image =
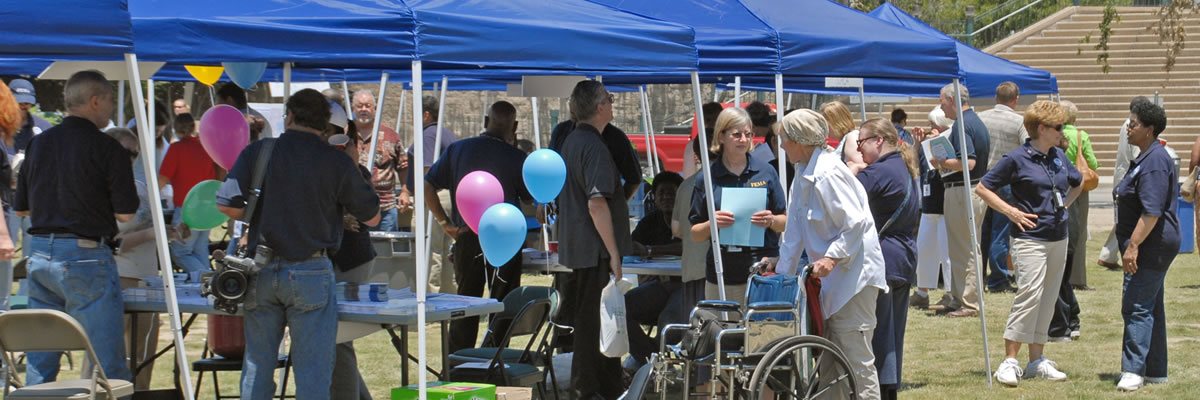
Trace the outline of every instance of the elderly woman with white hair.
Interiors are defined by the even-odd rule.
[[[879,293],[888,291],[883,256],[865,189],[833,150],[825,143],[829,125],[819,113],[805,108],[788,114],[783,118],[783,146],[790,161],[797,164],[787,209],[788,222],[780,248],[780,256],[775,270],[794,274],[801,266],[802,253],[806,253],[812,265],[812,275],[821,279],[823,289],[820,296],[822,315],[825,319],[826,337],[840,348],[850,363],[857,385],[853,388],[859,398],[876,399],[881,396],[871,343],[876,323],[876,301]],[[831,393],[830,398],[848,398],[850,393]],[[830,365],[822,364],[820,368],[824,372]],[[834,391],[848,389],[837,385]]]
[[[942,276],[948,278],[951,272],[949,255],[948,236],[944,218],[944,195],[945,189],[938,170],[930,168],[923,152],[918,152],[919,164],[921,171],[921,216],[917,238],[916,289],[909,303],[911,307],[923,310],[930,308],[929,290],[938,287],[939,269]],[[944,111],[936,105],[929,113],[930,131],[926,132],[920,127],[914,128],[914,134],[919,142],[940,136],[948,138],[954,121],[946,117]],[[946,296],[941,302],[942,306],[950,300]]]

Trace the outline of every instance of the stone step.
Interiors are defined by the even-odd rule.
[[[1035,59],[1056,60],[1060,63],[1074,59],[1081,59],[1094,60],[1101,52],[1097,50],[1085,49],[1077,52],[1073,46],[1068,49],[1063,49],[1028,47],[1021,48],[1020,51],[1011,51],[1006,53],[1005,58],[1020,57],[1024,59]],[[1139,48],[1123,49],[1118,51],[1121,57],[1132,58],[1146,58],[1142,62],[1151,63],[1156,59],[1161,59],[1165,54],[1165,49],[1155,46],[1143,46]],[[1179,55],[1179,57],[1200,57],[1200,48],[1192,47],[1186,47]],[[1048,65],[1053,65],[1052,61],[1039,64]],[[1117,52],[1110,50],[1110,58]],[[1200,30],[1195,34],[1200,38]]]
[[[1037,52],[1043,52],[1047,51],[1060,52],[1071,55],[1076,55],[1078,50],[1085,54],[1089,51],[1098,51],[1093,49],[1094,44],[1080,43],[1077,41],[1073,43],[1033,43],[1013,45],[1008,52],[1014,53]],[[1110,52],[1114,51],[1135,50],[1164,49],[1165,47],[1157,44],[1157,39],[1143,42],[1128,41],[1122,42],[1114,41],[1110,41],[1109,46]]]
[[[1080,41],[1083,37],[1069,36],[1056,36],[1034,37],[1029,38],[1025,43],[1031,45],[1062,44],[1077,44],[1087,46],[1095,45],[1098,38],[1098,34],[1093,34],[1090,43],[1084,43]],[[1145,32],[1141,34],[1135,34],[1117,35],[1110,37],[1110,43],[1136,43],[1157,44],[1159,37],[1151,32]]]
[[[1144,29],[1145,27],[1152,26],[1160,21],[1158,17],[1144,18],[1140,17],[1130,18],[1121,17],[1123,18],[1114,26],[1114,30],[1118,32],[1129,29]],[[1051,30],[1091,30],[1098,31],[1100,19],[1092,20],[1073,20],[1060,22],[1054,26]],[[1200,19],[1194,17],[1184,18],[1184,24],[1196,22]]]
[[[1064,65],[1060,64],[1050,65],[1045,65],[1039,68],[1056,75],[1060,75],[1074,73],[1102,73],[1099,65],[1092,62],[1084,63]],[[1137,65],[1114,65],[1109,74],[1118,73],[1142,73],[1163,72],[1163,62],[1149,63]],[[1193,63],[1189,64],[1177,63],[1174,68],[1172,74],[1179,73],[1192,73],[1200,70],[1200,63]]]
[[[1059,87],[1068,86],[1091,86],[1102,85],[1109,88],[1151,88],[1149,94],[1153,95],[1153,90],[1159,90],[1164,89],[1167,85],[1179,87],[1179,86],[1197,88],[1200,84],[1200,79],[1172,79],[1169,81],[1162,79],[1058,79]]]
[[[1095,52],[1086,57],[1081,56],[1076,57],[1072,51],[1068,56],[1051,52],[1040,52],[1036,53],[1003,53],[999,56],[1012,61],[1034,67],[1056,65],[1095,65]],[[1149,55],[1141,54],[1133,57],[1126,52],[1116,53],[1110,53],[1109,63],[1115,69],[1119,68],[1124,65],[1156,65],[1160,67],[1164,65],[1164,50],[1160,49],[1154,54]],[[1189,55],[1185,54],[1177,57],[1176,62],[1180,64],[1193,64],[1200,63],[1200,55]],[[1200,38],[1200,33],[1195,36]]]
[[[1125,101],[1126,103],[1136,96],[1143,96],[1152,97],[1156,91],[1168,102],[1193,102],[1200,101],[1200,94],[1195,87],[1154,87],[1150,88],[1136,87],[1132,88],[1124,87],[1092,87],[1082,88],[1060,85],[1059,90],[1062,97],[1078,103],[1085,102]]]
[[[1147,72],[1132,72],[1120,70],[1115,68],[1107,74],[1101,71],[1099,65],[1095,65],[1092,71],[1076,72],[1051,72],[1057,77],[1060,82],[1066,80],[1086,80],[1095,82],[1100,81],[1114,81],[1134,79],[1145,80],[1151,79],[1173,82],[1178,81],[1188,84],[1194,84],[1200,81],[1200,69],[1185,69],[1175,68],[1169,73],[1161,70],[1161,64],[1159,71]]]
[[[1090,33],[1094,39],[1099,36],[1099,27],[1095,24],[1081,24],[1070,28],[1059,26],[1041,32],[1042,37],[1074,37],[1078,39],[1083,38]],[[1139,35],[1153,32],[1145,30],[1151,24],[1138,25],[1126,24],[1122,24],[1113,29],[1112,36],[1133,35]],[[1189,34],[1200,33],[1200,26],[1189,25],[1185,27],[1185,32]]]

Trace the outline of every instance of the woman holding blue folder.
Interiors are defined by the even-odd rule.
[[[747,112],[740,108],[726,108],[719,114],[713,132],[711,151],[718,156],[710,167],[717,224],[720,229],[733,228],[722,231],[720,251],[723,265],[723,280],[726,287],[726,299],[742,303],[745,299],[746,285],[751,265],[760,260],[777,257],[779,236],[786,226],[786,195],[783,191],[776,171],[764,160],[756,160],[749,153],[753,144],[752,122]],[[692,241],[700,242],[710,240],[710,223],[703,180],[711,177],[698,176],[693,192],[690,216]],[[719,299],[713,249],[709,249],[707,259],[705,299]],[[746,227],[734,224],[753,224],[748,228],[751,235],[761,232],[761,239],[726,232],[738,230],[744,234]],[[764,197],[754,191],[765,191],[765,203],[751,205],[747,200]],[[722,194],[726,188],[737,189],[738,194],[723,200]],[[749,208],[757,211],[751,213],[731,211],[732,209],[745,210]]]

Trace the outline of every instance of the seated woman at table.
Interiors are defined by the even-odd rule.
[[[645,363],[656,347],[654,341],[641,329],[640,325],[663,326],[670,323],[684,322],[672,317],[672,313],[664,313],[670,304],[681,302],[680,295],[681,282],[679,277],[665,277],[651,276],[640,279],[640,285],[625,294],[625,304],[636,304],[636,307],[627,307],[627,324],[629,328],[630,358],[626,359],[624,366],[629,369],[635,369]],[[636,255],[646,258],[661,256],[680,256],[682,249],[681,241],[672,234],[670,219],[674,209],[676,192],[683,179],[675,172],[665,171],[655,176],[651,188],[654,198],[655,209],[642,219],[632,233],[634,251]]]
[[[778,255],[779,232],[783,231],[786,223],[785,202],[786,197],[776,171],[765,161],[753,158],[750,153],[753,137],[752,124],[748,113],[740,108],[727,108],[720,113],[716,122],[710,148],[718,157],[711,165],[709,177],[701,175],[697,177],[689,219],[692,224],[691,239],[697,242],[710,240],[711,232],[704,179],[711,178],[716,222],[719,228],[731,227],[737,220],[746,220],[763,229],[762,247],[724,245],[708,251],[705,295],[707,299],[720,299],[718,280],[723,278],[725,288],[724,299],[742,303],[745,299],[745,293],[751,265],[758,261],[772,259]],[[766,203],[761,205],[762,209],[750,215],[735,215],[732,211],[722,210],[722,193],[725,188],[752,188],[766,191]],[[722,277],[716,273],[714,255],[719,251],[723,266]]]

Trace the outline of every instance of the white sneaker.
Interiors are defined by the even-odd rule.
[[[1123,372],[1117,386],[1118,390],[1130,392],[1139,390],[1144,385],[1144,378],[1134,373]]]
[[[1019,377],[1023,374],[1018,361],[1014,358],[1006,358],[998,368],[994,375],[994,376],[1000,383],[1014,387],[1018,385]]]
[[[1070,339],[1075,340],[1079,340],[1081,336],[1081,332],[1078,330],[1072,330],[1069,335]]]
[[[1067,379],[1067,374],[1063,373],[1058,370],[1055,362],[1048,359],[1043,355],[1040,359],[1030,362],[1026,368],[1024,378],[1029,379],[1036,377],[1044,378],[1053,381],[1059,381]]]
[[[1063,336],[1059,337],[1050,337],[1047,342],[1054,343],[1058,343],[1071,342],[1072,338],[1068,336]]]
[[[1169,378],[1165,377],[1144,377],[1145,383],[1150,384],[1156,384],[1167,383]]]

